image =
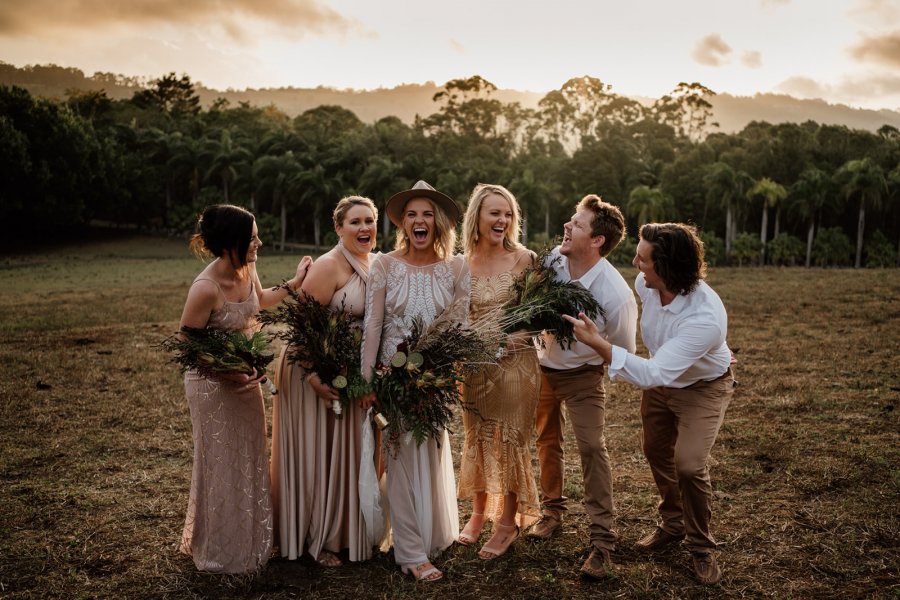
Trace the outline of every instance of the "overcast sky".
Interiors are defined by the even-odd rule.
[[[532,0],[41,0],[0,0],[0,61],[20,66],[51,63],[82,69],[88,76],[98,71],[154,78],[174,70],[216,90],[292,86],[366,89],[432,81],[437,83],[478,74],[502,88],[544,92],[559,88],[568,78],[585,75],[598,77],[620,94],[660,97],[681,82],[700,82],[715,91],[741,95],[774,92],[867,108],[900,109],[900,0],[555,0],[540,2]]]

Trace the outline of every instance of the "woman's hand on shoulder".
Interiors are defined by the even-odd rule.
[[[302,257],[297,266],[294,278],[291,279],[288,283],[292,289],[296,290],[300,288],[308,274],[313,261],[311,257],[307,255]]]

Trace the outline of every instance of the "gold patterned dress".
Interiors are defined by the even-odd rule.
[[[510,492],[516,493],[518,498],[517,520],[523,527],[540,515],[538,491],[532,470],[530,444],[540,389],[540,372],[536,349],[530,345],[506,354],[497,366],[489,367],[467,378],[464,390],[465,403],[468,409],[463,412],[465,435],[459,478],[458,498],[471,498],[475,493],[484,492],[488,495],[485,516],[495,521],[499,519],[503,505],[503,497]],[[489,276],[472,276],[470,319],[471,323],[508,300],[513,280],[511,271]]]

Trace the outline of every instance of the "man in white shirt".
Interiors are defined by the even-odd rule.
[[[721,299],[703,280],[706,268],[703,245],[694,227],[676,223],[643,225],[633,265],[640,270],[634,285],[642,301],[641,334],[651,358],[640,358],[627,348],[603,338],[597,327],[582,314],[576,319],[567,317],[574,325],[576,338],[593,348],[609,365],[610,379],[623,379],[643,388],[641,408],[644,453],[650,465],[661,499],[659,506],[660,522],[656,530],[636,543],[638,550],[656,551],[683,540],[692,554],[695,573],[702,583],[713,584],[721,580],[722,574],[714,553],[717,544],[709,531],[711,488],[708,466],[710,452],[720,428],[735,385],[731,370],[732,354],[726,343],[727,315]]]
[[[563,495],[564,458],[562,445],[565,417],[561,406],[564,402],[578,444],[584,479],[584,505],[590,519],[591,553],[581,570],[590,577],[601,578],[611,575],[610,552],[614,550],[617,536],[613,528],[614,517],[611,468],[604,433],[606,396],[603,375],[603,359],[589,346],[575,341],[568,349],[563,350],[552,334],[544,333],[545,348],[539,353],[542,373],[541,391],[536,416],[537,445],[540,468],[542,517],[528,533],[529,537],[547,539],[560,529],[567,499]],[[551,259],[562,255],[555,267],[560,278],[578,283],[591,292],[605,312],[602,331],[618,345],[635,351],[637,307],[633,292],[617,270],[605,258],[625,236],[625,224],[620,210],[594,194],[584,197],[577,206],[576,212],[565,225],[563,243],[552,252]]]

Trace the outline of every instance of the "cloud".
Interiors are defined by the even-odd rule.
[[[796,96],[803,98],[822,98],[826,96],[830,93],[830,86],[822,84],[808,77],[802,76],[792,76],[776,86],[777,90]]]
[[[698,63],[709,66],[720,66],[726,62],[732,51],[731,47],[723,41],[719,34],[710,34],[698,42],[692,53],[692,58]]]
[[[753,69],[759,69],[762,65],[762,59],[760,51],[745,51],[742,56],[741,60],[742,64],[747,67]]]
[[[895,22],[900,16],[900,9],[895,0],[857,0],[853,8],[848,12],[854,17],[863,19],[877,24],[890,23]]]
[[[100,0],[77,0],[66,2],[55,0],[30,0],[26,2],[0,2],[0,36],[18,36],[50,32],[61,33],[87,31],[97,34],[105,30],[163,24],[182,26],[207,26],[220,28],[238,42],[246,39],[245,25],[248,19],[263,23],[289,37],[308,34],[338,33],[345,34],[361,30],[358,23],[341,15],[319,0],[228,0],[134,0],[122,1]]]
[[[776,86],[777,90],[802,98],[827,98],[850,103],[862,103],[871,104],[873,100],[893,97],[900,101],[900,74],[869,73],[861,76],[845,76],[835,84],[827,83],[822,83],[807,77],[799,76],[790,77]]]
[[[857,60],[874,62],[887,66],[900,68],[900,30],[887,34],[873,37],[865,36],[863,41],[849,49],[851,56]]]

